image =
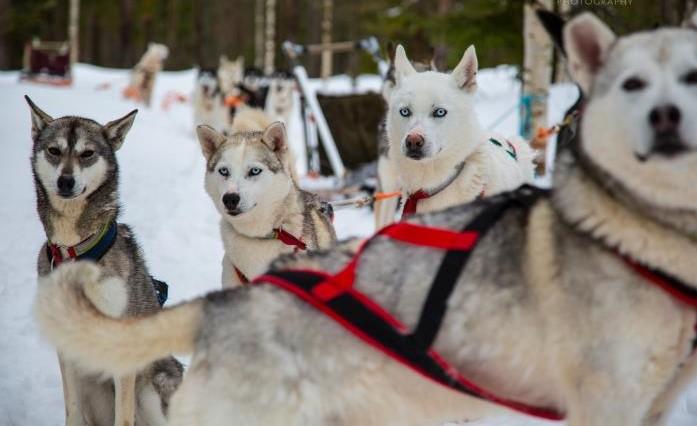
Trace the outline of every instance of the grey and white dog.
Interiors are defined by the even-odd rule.
[[[456,285],[434,346],[452,365],[479,385],[503,397],[558,409],[567,414],[567,425],[662,425],[677,394],[695,376],[696,356],[691,356],[697,312],[655,285],[627,263],[627,259],[671,275],[695,291],[697,283],[697,124],[684,119],[697,113],[697,31],[682,29],[661,29],[618,38],[602,22],[588,13],[570,20],[564,31],[572,74],[588,98],[580,126],[581,138],[559,154],[554,191],[529,206],[511,207],[478,243]],[[279,288],[262,284],[219,292],[136,320],[109,319],[92,307],[83,290],[103,283],[105,274],[95,266],[87,263],[63,266],[39,286],[35,310],[42,330],[61,351],[84,367],[124,375],[172,352],[194,352],[192,367],[173,399],[170,424],[311,425],[417,425],[484,415],[489,406],[429,382],[356,339],[331,320]],[[379,237],[366,247],[356,270],[356,286],[410,327],[414,326],[444,252]],[[337,272],[354,253],[355,242],[346,242],[323,254],[289,257],[275,263],[274,268],[309,268]],[[459,231],[498,197],[412,218],[412,222]],[[126,351],[132,343],[144,350]]]
[[[38,213],[49,241],[41,247],[38,258],[38,276],[44,278],[59,261],[58,257],[74,257],[90,246],[97,247],[118,217],[118,168],[115,153],[120,147],[135,118],[136,111],[102,126],[93,120],[70,116],[54,119],[39,108],[27,97],[31,112],[33,147],[31,160],[35,183]],[[59,350],[59,357],[68,425],[134,425],[153,425],[164,424],[169,398],[181,381],[183,368],[174,358],[165,356],[134,371],[118,376],[113,380],[93,371],[88,371],[65,359]],[[159,310],[158,299],[139,247],[131,230],[127,225],[117,224],[114,243],[98,261],[108,282],[87,291],[101,311],[113,317],[143,315]],[[56,250],[49,261],[49,248]],[[115,287],[109,283],[109,278],[119,284]],[[123,350],[138,350],[133,345]]]

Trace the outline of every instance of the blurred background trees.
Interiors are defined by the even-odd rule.
[[[189,68],[195,65],[215,67],[221,52],[232,58],[244,55],[248,66],[254,64],[255,6],[258,0],[80,0],[80,44],[79,61],[107,67],[131,67],[144,51],[148,41],[162,42],[170,47],[170,55],[165,68],[172,70]],[[481,67],[504,63],[518,65],[522,63],[523,45],[522,34],[523,0],[333,0],[333,41],[352,40],[374,35],[384,44],[388,40],[403,43],[412,58],[428,62],[434,54],[438,68],[452,67],[468,45],[475,42]],[[0,69],[20,69],[23,45],[34,36],[44,40],[67,40],[68,0],[0,0]],[[556,6],[561,1],[571,1],[573,14],[581,8],[591,9],[621,34],[659,24],[677,24],[683,20],[687,9],[694,5],[694,0],[632,0],[631,4],[611,6],[585,7],[579,0],[555,0]],[[322,0],[276,0],[276,45],[287,39],[300,43],[319,43],[321,38]],[[375,66],[367,57],[342,53],[334,58],[334,72],[375,72]],[[316,57],[307,59],[309,75],[318,75],[320,59]],[[274,57],[277,69],[288,68],[285,57],[279,50]]]

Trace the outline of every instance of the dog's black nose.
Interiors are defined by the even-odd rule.
[[[653,108],[650,112],[648,119],[651,126],[656,133],[665,133],[676,132],[681,120],[681,112],[674,104],[668,104]]]
[[[405,139],[406,153],[407,157],[417,160],[423,158],[423,148],[425,141],[424,137],[419,134],[409,134]]]
[[[230,211],[232,211],[236,209],[239,203],[240,199],[240,197],[238,193],[227,193],[223,196],[222,201],[226,208]]]
[[[68,194],[72,193],[75,183],[73,176],[67,175],[61,175],[57,180],[57,186],[60,194]]]

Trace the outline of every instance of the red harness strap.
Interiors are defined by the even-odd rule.
[[[488,206],[461,232],[401,222],[387,226],[365,242],[347,265],[335,275],[317,271],[301,270],[272,271],[255,279],[254,284],[266,283],[275,285],[294,294],[331,318],[357,337],[390,357],[429,379],[463,393],[490,401],[530,415],[553,420],[563,419],[563,415],[553,409],[536,407],[499,397],[464,377],[438,353],[432,347],[447,307],[447,300],[470,254],[483,234],[494,224],[515,198],[509,195]],[[415,328],[410,330],[389,312],[354,287],[356,271],[361,256],[367,246],[379,236],[385,237],[405,243],[447,251],[422,308],[421,315]]]
[[[298,238],[286,231],[281,228],[273,228],[273,237],[278,240],[282,242],[286,245],[295,247],[294,251],[296,252],[300,250],[306,250],[306,244],[302,240]],[[233,265],[234,270],[238,278],[242,284],[248,284],[250,281],[244,273],[235,265]]]

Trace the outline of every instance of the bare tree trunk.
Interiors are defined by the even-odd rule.
[[[120,10],[121,20],[120,25],[121,63],[120,65],[124,67],[131,67],[133,64],[133,51],[131,42],[133,13],[133,0],[120,0]]]
[[[264,64],[264,0],[255,0],[255,16],[254,23],[255,21],[254,30],[254,52],[255,56],[254,63],[254,67],[261,69]]]
[[[326,48],[332,41],[333,9],[333,0],[323,0],[322,7],[322,18],[321,27],[322,33],[321,38],[321,42],[326,49],[322,50],[321,59],[321,66],[320,75],[322,79],[326,79],[331,76],[333,67],[332,60],[333,56],[332,51]]]
[[[557,50],[555,53],[554,83],[558,83],[570,81],[570,78],[566,64],[566,60],[562,54]],[[557,11],[563,18],[568,18],[571,6],[569,1],[561,1],[557,3],[558,8]]]
[[[194,47],[194,55],[197,65],[201,67],[205,66],[204,61],[203,37],[204,25],[204,15],[203,11],[205,0],[196,0],[193,5],[194,11],[194,29],[193,33],[194,37],[193,43]]]
[[[9,18],[10,0],[0,0],[0,69],[8,69],[10,66],[10,62],[9,45],[7,41],[7,36],[9,25]]]
[[[79,0],[70,0],[69,9],[69,19],[68,34],[70,49],[70,61],[72,65],[77,62],[79,58]]]
[[[683,22],[684,23],[688,21],[691,17],[691,16],[695,11],[697,5],[697,1],[693,0],[685,0],[682,23]]]
[[[274,72],[275,52],[276,45],[275,40],[276,12],[276,0],[266,0],[265,33],[265,44],[264,67],[264,73],[268,75]]]
[[[552,53],[552,42],[536,16],[534,8],[527,3],[524,7],[524,52],[523,91],[521,101],[521,136],[531,141],[533,148],[540,150],[544,154],[546,146],[546,138],[540,139],[535,137],[538,129],[547,127],[547,99],[551,75]],[[537,171],[540,175],[545,172],[544,155],[541,155]],[[540,0],[538,1],[551,10],[552,0]]]
[[[447,45],[441,36],[440,39],[436,44],[433,49],[433,57],[429,59],[435,64],[437,69],[442,70],[447,70]],[[452,0],[438,0],[437,15],[441,18],[445,16],[450,12],[452,4]]]

